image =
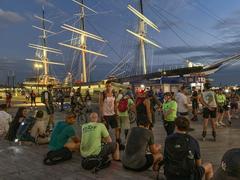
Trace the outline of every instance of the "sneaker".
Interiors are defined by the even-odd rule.
[[[232,124],[232,121],[230,120],[228,120],[229,126],[233,125]]]
[[[226,124],[222,122],[219,122],[220,125],[225,126],[226,126]]]
[[[120,143],[119,148],[120,151],[124,151],[125,149],[125,145],[121,144]]]
[[[219,127],[221,127],[221,124],[218,122],[216,122],[216,126]]]

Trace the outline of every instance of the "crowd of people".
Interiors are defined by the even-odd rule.
[[[232,180],[236,180],[240,178],[240,168],[239,164],[240,154],[240,149],[233,149],[226,153],[222,160],[221,165],[215,175],[211,163],[202,163],[199,142],[188,133],[194,130],[190,125],[199,119],[200,114],[202,114],[203,120],[202,140],[205,141],[207,133],[208,121],[211,122],[213,140],[217,141],[217,128],[231,126],[232,122],[232,118],[238,118],[238,107],[239,95],[233,90],[227,93],[221,89],[213,91],[209,83],[205,83],[203,91],[199,91],[193,86],[191,94],[187,91],[186,87],[182,86],[177,93],[159,91],[158,93],[154,93],[152,89],[140,89],[134,94],[130,88],[125,91],[121,90],[118,92],[114,91],[111,81],[107,81],[105,90],[99,94],[99,112],[93,111],[91,104],[92,99],[88,90],[84,98],[81,93],[81,89],[73,90],[70,95],[71,105],[70,111],[66,112],[64,121],[55,122],[54,115],[54,109],[52,92],[52,87],[50,84],[47,90],[41,96],[41,100],[45,105],[46,111],[48,115],[47,125],[45,125],[44,114],[43,110],[37,110],[34,117],[29,117],[27,109],[23,107],[19,108],[13,120],[6,110],[8,106],[4,104],[0,106],[0,135],[10,141],[21,142],[29,142],[39,144],[48,144],[49,151],[44,158],[44,164],[49,165],[53,165],[64,161],[71,160],[73,152],[81,153],[82,160],[81,164],[84,169],[97,171],[101,169],[109,166],[112,160],[121,162],[124,168],[134,171],[145,171],[151,167],[155,176],[163,165],[164,174],[167,180],[201,180],[204,176],[205,180],[225,178],[231,177]],[[166,135],[164,146],[156,143],[153,130],[157,122],[156,117],[162,120]],[[84,115],[84,123],[81,127],[81,138],[76,132],[73,126],[81,115]],[[136,125],[131,127],[129,111],[136,113]],[[64,102],[63,93],[60,89],[58,98],[62,105]],[[114,131],[114,137],[111,137],[110,128]],[[63,111],[63,104],[60,109]],[[236,160],[232,160],[233,156]]]

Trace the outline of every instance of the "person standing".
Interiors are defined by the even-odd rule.
[[[172,93],[170,92],[166,92],[164,95],[164,97],[165,101],[164,101],[162,109],[163,111],[164,127],[167,133],[167,137],[168,136],[174,132],[175,126],[175,120],[177,116],[177,103],[172,98]]]
[[[31,102],[31,108],[34,103],[36,108],[36,95],[34,91],[32,90],[30,94]]]
[[[12,95],[10,91],[6,91],[6,102],[7,108],[10,108],[11,106]]]
[[[100,94],[99,98],[100,116],[105,124],[107,129],[109,129],[109,126],[113,129],[115,130],[115,135],[116,141],[120,146],[121,142],[120,137],[119,128],[117,120],[117,103],[115,94],[113,90],[111,81],[107,81],[106,84],[106,88],[104,92]]]
[[[133,100],[130,97],[127,93],[121,97],[122,98],[117,100],[118,104],[118,109],[119,121],[119,125],[120,129],[119,132],[121,136],[121,130],[124,130],[125,138],[126,140],[128,133],[128,132],[130,128],[130,124],[129,113],[128,113],[130,109],[133,110],[135,109]]]
[[[177,105],[177,110],[178,116],[182,116],[187,118],[188,120],[189,118],[189,114],[188,103],[188,99],[186,95],[186,90],[184,86],[182,86],[176,96],[176,100],[178,107]]]
[[[65,97],[64,93],[62,89],[60,89],[58,93],[58,100],[60,103],[60,112],[64,111],[64,101]]]
[[[224,94],[222,89],[221,88],[217,91],[216,96],[217,108],[218,112],[217,113],[217,117],[216,126],[218,127],[222,126],[226,126],[227,125],[223,123],[224,113],[224,106],[226,103],[226,98],[225,94]]]
[[[215,142],[216,140],[216,123],[215,125],[216,114],[217,106],[215,94],[210,88],[210,84],[209,83],[205,83],[204,86],[204,90],[201,95],[200,100],[200,101],[203,106],[203,128],[202,137],[204,142],[207,134],[207,129],[209,119],[211,121],[212,129],[212,135]]]
[[[90,89],[87,89],[84,101],[86,105],[87,111],[87,113],[91,113],[92,111],[92,106],[91,108],[92,103],[91,99],[92,100],[89,90]]]
[[[44,92],[44,102],[46,109],[47,112],[49,116],[49,120],[47,129],[49,129],[49,130],[53,128],[54,126],[54,109],[53,100],[52,91],[53,87],[52,85],[48,85],[47,87],[47,91]]]
[[[196,89],[196,87],[192,87],[192,94],[191,98],[192,104],[192,112],[193,116],[191,120],[193,121],[197,121],[198,119],[197,115],[199,107],[199,100],[198,93]]]
[[[142,121],[147,120],[149,121],[151,125],[150,124],[150,129],[151,129],[153,124],[151,123],[153,123],[152,119],[151,106],[150,99],[148,98],[147,91],[141,91],[139,92],[138,92],[135,104],[136,104],[137,123],[138,126],[139,124],[139,122]]]
[[[231,113],[232,118],[237,118],[235,119],[239,118],[237,114],[238,112],[238,102],[240,98],[239,97],[239,96],[235,90],[232,90],[231,92],[230,99]]]

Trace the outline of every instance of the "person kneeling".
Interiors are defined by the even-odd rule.
[[[77,151],[79,150],[80,142],[79,138],[76,137],[75,134],[74,128],[72,126],[76,121],[76,115],[71,112],[66,114],[65,121],[61,121],[57,123],[53,130],[50,141],[49,146],[50,151],[48,152],[46,157],[44,160],[44,164],[48,165],[52,165],[57,164],[64,161],[69,160],[72,158],[72,153],[73,151]]]
[[[127,169],[133,170],[136,171],[142,171],[146,170],[152,166],[154,171],[158,171],[158,163],[162,160],[162,156],[160,152],[160,150],[161,146],[158,144],[154,144],[154,139],[153,132],[149,129],[150,125],[151,125],[149,121],[145,121],[143,120],[138,122],[138,127],[133,127],[130,132],[127,138],[127,141],[125,150],[122,159],[123,166]],[[145,152],[149,147],[150,153]]]
[[[212,164],[208,163],[202,165],[201,160],[200,152],[200,148],[198,142],[194,138],[187,134],[189,127],[189,120],[184,117],[178,117],[175,121],[176,129],[176,133],[173,134],[167,137],[165,142],[164,157],[164,173],[167,179],[168,180],[201,180],[205,174],[205,180],[210,180],[213,175],[213,171]]]
[[[82,128],[82,133],[80,149],[81,154],[82,158],[82,167],[87,170],[91,170],[93,169],[98,170],[106,167],[109,166],[111,161],[109,160],[108,155],[112,154],[113,161],[114,160],[119,160],[119,154],[118,145],[115,143],[113,143],[108,131],[103,123],[98,123],[98,114],[94,112],[90,114],[90,122],[83,125]]]

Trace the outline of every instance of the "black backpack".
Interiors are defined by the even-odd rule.
[[[54,151],[49,151],[43,161],[44,164],[49,166],[58,164],[65,161],[72,159],[72,153],[69,149],[64,147],[64,148]]]
[[[190,176],[194,173],[195,167],[195,160],[194,155],[190,148],[189,149],[190,136],[185,134],[184,135],[176,137],[172,137],[168,139],[168,143],[166,144],[165,151],[166,156],[164,162],[164,173],[167,175],[171,175],[175,176],[186,177]]]
[[[105,158],[100,156],[93,156],[91,157],[83,158],[81,164],[83,169],[88,170],[92,170],[93,173],[95,173],[101,169],[107,168],[111,163],[111,160],[106,157]]]

